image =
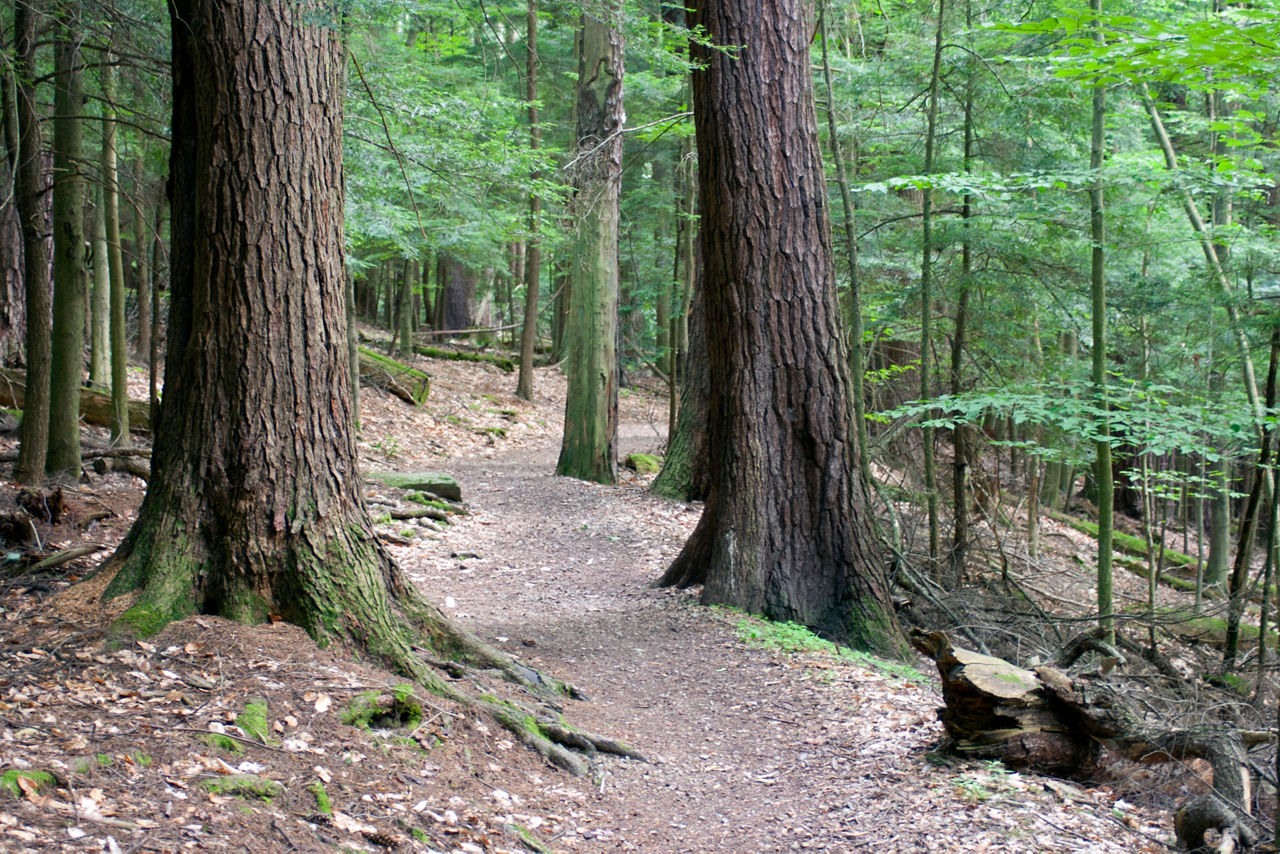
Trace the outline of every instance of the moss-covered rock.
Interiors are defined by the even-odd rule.
[[[367,479],[376,481],[390,487],[413,491],[429,493],[449,501],[462,501],[462,492],[460,486],[454,478],[446,474],[429,472],[393,472],[372,470],[364,473]]]
[[[33,769],[11,769],[0,775],[0,789],[15,797],[24,797],[27,791],[45,792],[56,788],[57,782],[55,777],[49,772]]]
[[[390,693],[371,691],[357,695],[340,716],[343,723],[367,729],[399,729],[416,730],[423,720],[422,703],[416,699],[413,685],[403,684],[393,686]]]
[[[654,474],[658,473],[661,468],[661,459],[655,456],[641,453],[632,453],[627,455],[624,461],[624,466],[642,475]]]

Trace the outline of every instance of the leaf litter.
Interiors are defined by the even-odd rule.
[[[247,627],[209,616],[180,620],[149,641],[122,644],[106,632],[113,609],[102,605],[90,557],[0,583],[0,783],[0,851],[360,851],[481,852],[560,851],[717,852],[859,851],[896,852],[1156,852],[1170,843],[1167,801],[1126,790],[1123,780],[1074,784],[938,756],[937,689],[932,675],[903,675],[821,651],[785,651],[750,643],[733,613],[699,607],[688,592],[648,589],[697,522],[699,507],[653,498],[644,479],[627,472],[620,486],[602,487],[552,476],[564,399],[564,378],[554,369],[537,370],[535,405],[514,398],[512,377],[486,365],[423,361],[434,380],[431,400],[419,410],[366,388],[360,446],[368,467],[445,471],[461,481],[469,512],[444,526],[406,519],[379,526],[398,560],[426,593],[480,637],[581,688],[591,700],[566,705],[567,723],[620,738],[653,761],[595,758],[591,779],[574,779],[547,765],[477,713],[417,692],[425,713],[414,731],[345,725],[341,716],[360,697],[391,695],[404,680],[312,644],[301,630],[281,623]],[[127,474],[111,473],[69,492],[67,521],[43,525],[42,540],[61,547],[92,541],[113,546],[128,528],[144,485]],[[622,451],[659,451],[665,415],[660,391],[624,395]],[[266,737],[241,717],[254,699],[266,699]],[[370,484],[369,502],[397,506],[397,491]]]

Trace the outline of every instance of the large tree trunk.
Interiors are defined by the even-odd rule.
[[[889,601],[854,462],[846,351],[835,293],[826,190],[817,139],[809,65],[810,9],[795,0],[764,4],[732,0],[698,0],[689,23],[706,29],[708,41],[694,47],[693,97],[697,137],[710,381],[709,438],[710,494],[699,526],[660,583],[685,585],[704,582],[703,602],[731,604],[774,619],[798,621],[846,642],[898,653],[904,648]],[[732,56],[708,45],[742,45]]]
[[[351,405],[343,261],[342,135],[343,49],[336,30],[323,24],[335,10],[329,1],[171,0],[174,74],[172,177],[173,284],[165,388],[148,489],[136,522],[106,569],[117,571],[105,595],[140,592],[117,626],[148,634],[174,619],[201,611],[253,623],[279,617],[301,626],[318,642],[346,645],[449,698],[470,700],[435,674],[431,655],[493,668],[529,687],[568,692],[462,631],[420,595],[379,544],[362,500]],[[560,744],[636,755],[619,744],[573,731],[548,715],[481,700],[473,700],[550,760],[582,774],[587,768]]]
[[[351,399],[344,287],[341,164],[343,55],[336,31],[311,23],[317,4],[177,0],[172,4],[174,73],[172,180],[172,291],[163,403],[155,435],[152,476],[138,519],[110,564],[119,570],[106,595],[141,590],[122,623],[145,634],[189,613],[212,613],[255,623],[277,616],[302,626],[318,641],[351,644],[381,661],[407,668],[412,644],[439,644],[452,633],[444,617],[416,593],[378,543],[361,497]]]
[[[574,184],[573,209],[577,225],[567,331],[565,370],[569,381],[562,446],[556,470],[557,474],[603,483],[615,482],[617,474],[616,452],[618,407],[619,199],[621,190],[623,106],[623,45],[618,22],[620,7],[609,6],[604,11],[605,21],[586,11],[582,16],[577,97],[577,138],[571,172]]]

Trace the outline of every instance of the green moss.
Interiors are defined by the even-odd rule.
[[[654,474],[658,473],[662,466],[662,461],[659,457],[652,455],[640,453],[632,453],[627,455],[624,462],[625,467],[643,475]]]
[[[422,704],[416,699],[413,685],[402,684],[391,687],[390,696],[376,691],[363,692],[355,697],[341,715],[342,723],[366,729],[403,729],[416,730],[423,720]]]
[[[509,824],[506,828],[509,832],[515,836],[523,846],[537,854],[551,854],[552,849],[539,840],[526,828],[518,824]]]
[[[513,360],[507,357],[481,353],[464,352],[424,346],[414,346],[414,352],[425,357],[444,360],[474,362],[493,364],[501,370],[508,373],[514,372],[515,364]],[[491,395],[483,395],[491,399]]]
[[[133,762],[138,766],[144,768],[149,768],[153,763],[153,759],[149,755],[139,752],[135,752],[132,756]]]
[[[268,714],[268,705],[266,699],[262,697],[251,697],[246,702],[244,709],[236,718],[234,722],[248,737],[257,739],[265,744],[270,744]]]
[[[139,603],[125,611],[115,622],[115,628],[137,638],[145,638],[153,636],[175,619],[174,615],[163,613],[150,604]]]
[[[807,627],[793,622],[777,622],[744,614],[736,625],[738,637],[750,646],[788,653],[802,653],[828,655],[852,662],[903,681],[922,682],[926,679],[915,668],[900,661],[889,661],[866,652],[838,645],[817,635]],[[900,635],[890,627],[885,629],[886,637],[898,638],[898,646],[902,646]],[[881,645],[881,649],[893,649],[893,646]]]
[[[95,756],[95,758],[98,764],[103,767],[111,767],[114,763],[114,759],[109,755],[104,753],[100,753]]]
[[[25,797],[23,789],[19,782],[20,779],[29,781],[29,785],[34,784],[37,791],[42,792],[54,789],[57,784],[56,778],[50,773],[45,771],[32,769],[21,770],[14,769],[4,772],[0,777],[0,788],[15,797]]]
[[[237,774],[204,780],[202,784],[205,789],[212,794],[264,800],[269,800],[283,793],[285,787],[277,782],[252,774]]]
[[[241,743],[227,736],[216,733],[207,733],[197,736],[198,740],[203,742],[209,746],[226,752],[233,755],[241,755],[246,751]]]
[[[363,473],[367,479],[376,481],[393,488],[429,493],[450,501],[462,501],[461,488],[454,478],[446,474],[431,472],[393,472],[373,470]]]
[[[414,839],[421,844],[425,845],[430,842],[430,839],[424,830],[416,827],[409,830]]]
[[[322,782],[317,780],[306,788],[312,794],[316,802],[317,811],[322,814],[328,815],[332,815],[333,810],[331,800]]]
[[[499,438],[505,438],[508,434],[508,428],[493,426],[481,428],[480,432]]]
[[[441,510],[445,512],[455,512],[455,506],[431,494],[422,492],[412,492],[405,496],[406,500],[423,506]]]

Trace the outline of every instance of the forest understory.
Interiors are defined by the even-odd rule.
[[[395,557],[428,597],[482,639],[579,688],[588,699],[564,702],[567,724],[624,741],[648,760],[592,756],[590,776],[576,778],[549,765],[485,714],[433,697],[336,650],[318,650],[300,629],[281,623],[246,628],[211,616],[185,619],[145,642],[120,642],[107,631],[117,605],[103,606],[94,568],[127,531],[145,486],[130,472],[89,473],[78,486],[63,488],[56,519],[7,484],[0,498],[4,519],[27,519],[32,536],[11,529],[0,601],[0,849],[8,851],[327,851],[952,852],[1159,852],[1173,848],[1172,808],[1206,789],[1204,761],[1138,764],[1106,756],[1089,776],[1069,781],[1014,770],[992,761],[958,759],[944,752],[938,681],[932,662],[887,663],[840,651],[804,632],[697,604],[697,591],[651,590],[696,523],[701,507],[656,499],[638,474],[606,487],[553,476],[566,386],[557,368],[537,370],[534,405],[513,397],[514,377],[493,365],[418,359],[433,381],[421,408],[366,387],[360,445],[365,471],[445,472],[460,482],[465,511],[414,517],[403,491],[368,481],[365,496]],[[1052,658],[1070,637],[1089,627],[1094,540],[1058,518],[1043,518],[1039,559],[1027,558],[1025,518],[1013,492],[977,524],[966,587],[940,599],[966,620],[954,643],[976,640],[1019,665]],[[1154,720],[1266,729],[1275,716],[1271,682],[1255,707],[1249,676],[1220,692],[1204,680],[1216,659],[1214,608],[1187,620],[1188,592],[1161,587],[1160,650],[1183,684],[1131,655],[1115,672]],[[661,453],[667,417],[662,392],[635,388],[622,396],[621,452]],[[1123,569],[1117,576],[1118,610],[1135,615],[1146,609],[1147,579]],[[467,671],[458,687],[475,696],[520,703],[520,694],[500,681]],[[925,590],[904,618],[928,628],[950,628]],[[101,549],[45,568],[30,558],[84,546]],[[920,544],[912,504],[898,504],[907,546]],[[1121,632],[1145,644],[1149,622],[1121,620]],[[105,444],[106,434],[86,427],[86,444]],[[1269,794],[1257,806],[1265,823],[1274,809]]]

